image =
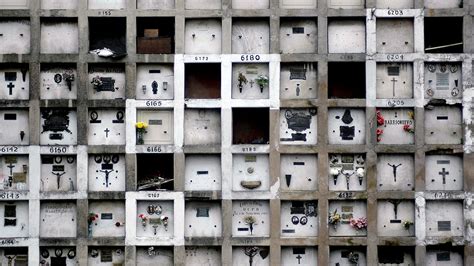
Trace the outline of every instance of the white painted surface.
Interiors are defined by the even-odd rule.
[[[458,99],[462,98],[462,94],[463,90],[462,85],[462,67],[460,63],[432,63],[426,62],[424,70],[424,95],[425,99],[429,99],[433,98],[440,99]]]
[[[463,164],[461,156],[451,155],[427,155],[425,159],[425,178],[426,190],[463,190]]]
[[[394,154],[378,154],[377,159],[377,189],[381,191],[386,190],[409,191],[414,190],[415,183],[414,176],[415,171],[414,168],[414,159],[412,155]]]
[[[257,78],[262,75],[269,78],[269,64],[242,64],[238,63],[232,65],[232,99],[269,99],[269,87],[273,85],[269,82],[269,86],[260,87],[257,83]],[[239,80],[239,74],[243,75],[247,81],[247,83],[244,82],[240,83]],[[240,85],[242,87],[240,90]]]
[[[412,201],[405,200],[398,202],[395,201],[397,213],[395,217],[395,210],[394,204],[387,200],[379,200],[377,207],[377,230],[379,236],[414,236],[415,232],[415,225],[411,225],[407,230],[403,225],[403,222],[408,221],[415,223],[415,217],[414,202]]]
[[[175,7],[175,0],[137,0],[137,9],[152,9],[167,10],[174,9]]]
[[[125,0],[88,0],[88,8],[91,9],[126,9],[126,5],[127,1]]]
[[[317,65],[310,63],[299,63],[289,64],[281,63],[280,80],[280,99],[310,99],[317,98]]]
[[[5,20],[0,22],[0,32],[3,36],[0,37],[0,41],[2,44],[0,47],[0,54],[30,54],[30,20]]]
[[[186,191],[216,191],[221,190],[222,177],[221,162],[221,158],[219,155],[197,154],[191,154],[185,156],[185,181],[184,185]]]
[[[270,177],[269,172],[269,158],[268,154],[233,154],[233,159],[232,191],[265,191],[269,190]],[[255,188],[245,187],[243,186],[248,186],[249,182],[254,183],[256,187]]]
[[[221,118],[219,109],[185,109],[184,128],[184,145],[200,145],[221,144]]]
[[[232,236],[236,237],[240,236],[251,237],[265,237],[270,235],[270,217],[269,202],[260,200],[234,200],[232,203]],[[253,225],[251,230],[250,224],[246,223],[244,218],[249,216],[254,218],[255,223]],[[234,262],[237,262],[234,258]]]
[[[185,35],[184,39],[185,45],[185,53],[190,54],[221,54],[222,38],[222,28],[221,21],[216,19],[190,19],[185,21]]]
[[[337,213],[341,215],[341,221],[337,224],[336,229],[332,224],[328,224],[329,230],[329,236],[363,236],[367,235],[367,229],[361,229],[357,230],[350,225],[349,222],[350,218],[357,219],[363,217],[367,218],[367,207],[365,202],[361,201],[329,201],[329,213],[333,213],[337,209]],[[368,221],[369,223],[372,221]]]
[[[357,9],[364,8],[364,0],[328,0],[328,7],[330,8],[349,9]]]
[[[42,202],[40,209],[40,237],[69,237],[76,238],[77,218],[77,211],[75,203],[67,202]]]
[[[174,98],[174,73],[172,64],[137,64],[137,71],[136,96],[137,99],[161,99],[165,100]]]
[[[89,172],[88,175],[89,179],[88,184],[88,191],[125,191],[125,156],[116,154],[92,154],[89,156],[88,165]]]
[[[232,8],[235,9],[268,9],[269,7],[269,0],[232,0]]]
[[[185,0],[185,9],[221,9],[221,0]]]
[[[329,144],[365,144],[365,112],[363,109],[345,108],[332,108],[328,110],[328,130]],[[343,132],[349,132],[350,134],[344,137],[343,136]],[[345,114],[347,119],[344,119]]]
[[[118,109],[89,109],[88,126],[87,135],[88,133],[88,145],[125,145],[125,121],[126,119],[124,110]],[[93,118],[97,117],[97,119]]]
[[[0,144],[7,145],[29,145],[29,115],[28,110],[5,110],[0,110]],[[25,133],[22,139],[21,137],[21,132]]]
[[[414,0],[376,0],[376,7],[379,8],[389,8],[393,9],[398,8],[406,8],[404,9],[413,8],[414,6]]]
[[[463,136],[462,135],[462,129],[461,108],[454,106],[434,106],[433,109],[425,109],[425,119],[424,123],[425,127],[425,144],[461,144]]]
[[[218,266],[221,265],[221,252],[220,248],[216,247],[212,247],[190,246],[186,246],[185,249],[186,257],[185,261],[185,265],[190,266],[195,265]]]
[[[58,155],[56,156],[51,156],[43,155],[41,159],[41,173],[40,190],[43,191],[77,191],[77,159],[75,155],[65,156]]]
[[[280,8],[293,9],[309,9],[316,8],[317,6],[317,0],[280,0]]]
[[[144,144],[173,144],[174,129],[173,124],[173,111],[159,109],[161,110],[137,110],[137,122],[146,122],[148,125],[146,132],[143,137]]]
[[[29,0],[0,0],[0,9],[28,9],[29,7]]]
[[[65,130],[56,131],[50,130],[46,121],[54,121],[56,117],[61,117],[61,120],[63,115],[55,112],[65,110],[55,109],[42,109],[46,114],[41,114],[41,120],[40,143],[42,145],[73,145],[77,144],[77,112],[70,109],[66,109],[68,122],[67,127],[66,125],[67,130],[63,128]]]
[[[296,265],[309,266],[318,266],[317,259],[317,249],[314,247],[306,247],[308,246],[302,247],[301,246],[295,247],[287,247],[281,246],[281,266],[292,266]]]
[[[78,5],[78,0],[41,0],[41,9],[76,9]]]
[[[78,24],[74,22],[41,22],[41,29],[40,53],[47,54],[77,54],[79,49],[79,35]]]
[[[198,201],[192,202],[185,202],[185,229],[184,233],[185,237],[218,237],[222,236],[222,222],[221,207],[218,202],[203,201],[199,202]]]
[[[377,99],[402,99],[413,98],[413,65],[410,63],[377,63],[376,76],[376,95]]]
[[[125,205],[123,201],[90,201],[89,204],[89,213],[93,213],[98,214],[99,217],[92,223],[92,237],[125,237],[125,227],[123,224],[125,221]],[[122,225],[116,227],[116,223],[121,223]],[[109,214],[113,214],[111,216],[112,219],[108,219]]]
[[[124,69],[118,66],[110,65],[106,67],[90,65],[89,69],[88,80],[89,81],[88,88],[88,99],[125,99],[125,76]],[[102,84],[108,84],[100,88],[95,88],[91,82],[97,77],[104,82]]]
[[[29,73],[28,66],[25,65],[21,68],[8,66],[0,70],[0,87],[1,85],[0,94],[0,99],[11,100],[29,100]]]
[[[174,261],[173,256],[173,251],[172,247],[165,247],[161,246],[151,247],[139,247],[138,245],[136,252],[136,266],[143,266],[166,265],[173,265]]]
[[[317,113],[316,109],[280,109],[280,144],[295,145],[301,144],[310,145],[315,145],[317,142]]]
[[[8,202],[2,201],[0,204],[0,237],[4,238],[23,237],[28,237],[29,233],[29,224],[28,205],[28,201],[18,201]],[[5,206],[15,206],[16,216],[11,216],[5,217]],[[9,225],[5,226],[5,222],[6,218],[13,222],[15,220],[16,225]]]
[[[280,26],[280,52],[285,54],[300,53],[317,53],[317,27],[316,20],[312,19],[297,19],[293,20],[282,20]]]
[[[366,49],[366,33],[365,22],[361,20],[334,20],[328,22],[328,49],[329,53],[365,53]]]
[[[173,201],[137,201],[136,228],[136,233],[137,237],[154,237],[173,238],[174,234],[174,223],[175,225],[174,216],[174,208]],[[143,225],[142,220],[138,215],[144,214],[147,218],[145,226]],[[161,222],[163,217],[168,217],[168,225],[166,226]],[[153,208],[149,208],[150,205]],[[154,233],[156,228],[156,234]]]
[[[289,154],[282,154],[280,158],[280,181],[281,187],[279,188],[283,191],[312,191],[317,190],[318,179],[317,178],[317,155]]]
[[[463,208],[462,202],[450,201],[428,201],[426,204],[426,236],[433,237],[441,237],[462,236],[464,231]],[[442,223],[446,223],[451,228],[445,228],[439,224]]]
[[[269,25],[268,21],[260,20],[255,20],[249,19],[247,20],[238,20],[233,22],[232,27],[232,54],[248,54],[252,53],[263,54],[269,54],[269,41],[270,35]]]
[[[77,89],[78,77],[76,68],[69,67],[53,66],[55,67],[42,69],[40,73],[40,95],[41,99],[77,99]],[[74,76],[74,80],[70,83],[71,85],[69,90],[68,83],[65,78],[65,75],[72,75]]]
[[[29,159],[27,155],[2,155],[0,158],[0,191],[10,190],[14,191],[19,190],[28,190],[29,178]]]
[[[387,19],[381,18],[376,20],[376,27],[377,53],[410,53],[414,51],[414,22],[412,18],[394,19]]]
[[[416,132],[414,117],[414,113],[413,109],[400,108],[398,109],[378,109],[381,113],[384,118],[384,125],[376,127],[383,130],[383,134],[379,136],[380,140],[377,144],[414,144],[415,138],[415,134],[408,132],[404,130],[404,126],[407,125],[414,129]]]
[[[280,219],[281,229],[280,233],[281,237],[314,237],[318,235],[319,218],[318,213],[318,209],[317,202],[313,201],[285,201],[281,203],[281,217]]]
[[[365,161],[365,156],[361,154],[331,154],[329,157],[329,161],[330,169],[335,169],[339,170],[339,175],[332,175],[330,171],[328,179],[329,191],[365,191],[367,186],[367,181]],[[358,172],[363,171],[363,175],[359,176]]]

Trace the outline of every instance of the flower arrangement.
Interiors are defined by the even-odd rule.
[[[97,215],[99,214],[93,213],[89,213],[88,218],[88,224],[90,225],[95,221],[97,220],[99,216]]]
[[[144,134],[146,133],[146,129],[148,126],[149,125],[145,122],[140,122],[142,121],[138,122],[135,125],[137,132],[137,144],[144,144],[143,135]]]
[[[363,179],[364,175],[365,177],[365,172],[364,168],[360,167],[356,169],[356,176],[357,176],[359,180],[359,184],[362,185]]]
[[[413,127],[410,125],[406,124],[404,125],[403,126],[403,130],[406,132],[411,133],[415,133],[415,131]]]
[[[357,264],[359,260],[359,254],[357,254],[354,252],[350,252],[348,256],[348,258],[349,262]]]
[[[148,218],[146,215],[142,214],[141,214],[137,217],[141,219],[142,225],[144,227],[145,227],[147,222]]]
[[[334,185],[338,184],[337,183],[338,176],[341,174],[342,170],[342,168],[340,167],[330,167],[329,171],[330,175],[332,175],[334,180],[332,181],[334,181]]]
[[[338,212],[337,214],[337,209],[335,209],[333,213],[329,213],[328,222],[329,224],[333,225],[333,226],[336,231],[337,225],[341,220],[341,216]]]
[[[101,87],[103,83],[99,76],[95,76],[97,77],[93,77],[91,83],[96,90],[100,88]]]
[[[261,92],[263,92],[263,88],[269,85],[269,78],[265,75],[259,75],[255,80],[258,85],[260,86]]]
[[[250,230],[251,235],[253,232],[253,227],[256,223],[257,222],[255,217],[250,215],[246,216],[245,216],[243,220],[244,220],[244,223],[248,225]]]
[[[359,230],[366,229],[368,225],[367,220],[365,217],[361,217],[357,219],[353,218],[352,217],[349,221],[350,225],[357,230]]]
[[[247,77],[246,79],[245,75],[240,72],[239,71],[238,80],[239,84],[238,85],[240,93],[242,93],[243,84],[247,84],[248,82]]]
[[[409,230],[411,225],[415,225],[414,224],[412,221],[408,220],[404,220],[402,223],[402,227],[403,225],[404,229]]]
[[[377,125],[380,126],[384,125],[384,117],[382,115],[380,110],[377,110],[376,113],[377,121]]]
[[[380,142],[381,140],[381,136],[383,133],[384,132],[383,129],[377,129],[376,132],[377,138],[377,142]]]

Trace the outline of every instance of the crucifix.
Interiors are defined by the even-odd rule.
[[[249,82],[251,86],[252,89],[253,87],[254,81],[253,80],[249,81]]]
[[[5,255],[5,256],[8,260],[8,266],[13,266],[14,264],[13,265],[13,260],[15,259],[17,255]]]
[[[101,172],[105,173],[105,184],[107,188],[109,184],[108,179],[109,181],[109,174],[114,170],[98,170]]]
[[[15,168],[15,164],[14,166],[11,162],[7,167],[10,169],[10,173],[8,181],[9,185],[10,188],[12,186],[13,178],[13,173],[12,169]]]
[[[391,81],[392,83],[393,81],[393,97],[395,97],[395,83],[398,82],[394,77]]]
[[[108,138],[108,134],[110,131],[107,127],[104,131],[106,134],[106,138]]]
[[[7,86],[7,87],[9,90],[9,95],[12,95],[12,90],[15,86],[11,81]]]
[[[393,165],[389,163],[387,163],[388,165],[392,167],[393,171],[394,182],[398,181],[396,180],[397,174],[397,168],[403,164]]]
[[[52,172],[52,174],[57,176],[57,186],[58,190],[60,188],[60,184],[61,176],[65,174],[65,172],[61,173],[58,173]]]
[[[296,257],[298,261],[298,264],[301,264],[300,261],[303,257],[302,257],[299,253],[297,257]]]
[[[347,190],[349,190],[349,184],[350,178],[353,174],[355,172],[344,172],[343,170],[342,174],[346,177],[346,182]]]
[[[446,184],[446,176],[449,175],[449,171],[448,173],[445,168],[442,168],[442,171],[438,173],[440,174],[438,175],[441,175],[443,180],[443,182],[442,180],[443,184]]]
[[[397,217],[398,213],[398,206],[401,202],[401,200],[400,199],[394,200],[396,199],[392,199],[387,201],[391,203],[392,205],[393,203],[394,211],[394,219],[389,221],[392,223],[400,223],[401,221],[400,219],[399,221]]]
[[[257,247],[245,247],[244,250],[245,256],[246,254],[249,258],[249,266],[252,266],[253,262],[253,257],[258,254],[259,248]]]

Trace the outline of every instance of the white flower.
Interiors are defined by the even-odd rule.
[[[360,177],[364,177],[365,173],[365,170],[362,168],[357,168],[356,173],[357,176]]]
[[[330,169],[330,175],[335,176],[339,175],[341,171],[341,170],[340,168],[332,167]]]

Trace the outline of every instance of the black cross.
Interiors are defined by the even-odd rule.
[[[14,83],[10,82],[7,86],[8,89],[9,87],[9,95],[12,95],[12,89],[16,86],[12,84]]]
[[[254,81],[252,80],[249,82],[251,86],[252,89],[253,87]]]
[[[104,131],[106,134],[106,138],[108,138],[108,134],[110,131],[107,127]]]
[[[296,257],[298,260],[298,264],[300,264],[300,261],[302,258],[300,254],[299,253],[297,257]]]
[[[105,173],[105,184],[107,188],[109,184],[109,175],[112,171],[113,173],[113,170],[98,170],[101,172]]]
[[[396,220],[397,218],[398,210],[398,206],[401,202],[402,201],[398,199],[396,200],[388,200],[388,202],[392,203],[394,208],[394,214]]]
[[[394,77],[391,81],[393,82],[393,96],[395,96],[395,83],[398,82]]]
[[[446,184],[446,176],[449,175],[449,172],[444,171],[447,169],[443,168],[442,167],[442,171],[438,173],[442,176],[443,180],[443,184]]]
[[[403,164],[393,165],[389,163],[386,163],[393,168],[393,170],[394,182],[398,181],[396,180],[397,174],[397,168]]]
[[[61,173],[58,173],[52,172],[52,174],[57,176],[57,186],[58,190],[60,188],[60,184],[61,176],[65,174],[65,172]]]

